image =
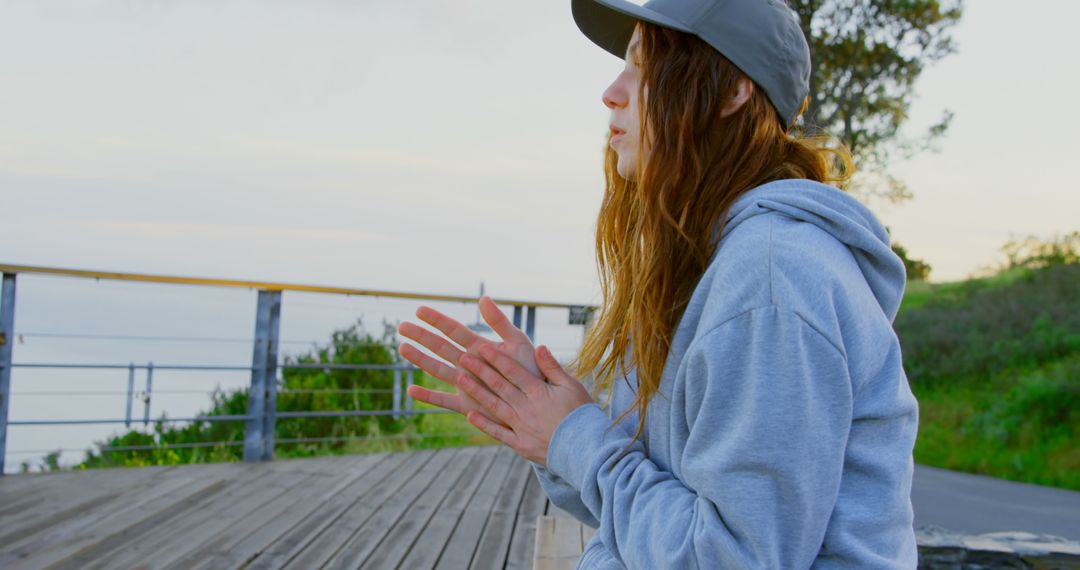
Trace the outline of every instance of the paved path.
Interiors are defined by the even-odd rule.
[[[1080,543],[1080,492],[1034,485],[916,465],[913,481],[912,499],[916,525],[932,524],[953,531],[976,534],[1001,531],[1023,531],[1060,536]]]

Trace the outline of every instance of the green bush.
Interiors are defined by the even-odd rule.
[[[970,382],[913,387],[920,404],[920,429],[914,452],[915,460],[923,464],[1037,484],[1080,490],[1080,447],[1076,444],[1080,435],[1080,354],[1045,366],[1000,374],[981,383]]]
[[[244,422],[193,422],[186,425],[157,423],[152,433],[133,430],[96,443],[97,450],[88,450],[85,460],[76,468],[163,465],[241,460],[243,451]],[[354,453],[365,449],[409,448],[407,439],[423,432],[426,414],[396,419],[390,415],[328,418],[277,418],[275,426],[276,439],[340,438],[340,441],[283,444],[276,446],[275,455],[279,457],[299,457],[337,453]],[[391,410],[394,373],[390,370],[303,369],[283,367],[278,385],[277,411]],[[394,364],[399,362],[394,326],[385,323],[382,337],[376,338],[364,332],[361,321],[334,333],[329,343],[301,355],[284,357],[284,364]],[[209,410],[198,415],[243,415],[247,413],[247,389],[213,392]],[[401,436],[405,443],[365,443],[364,438],[382,438]],[[145,445],[156,446],[150,450],[111,451],[107,448]],[[205,447],[175,447],[198,442],[226,442],[218,445]],[[431,382],[418,373],[421,385]],[[461,437],[448,443],[475,440]],[[416,410],[425,407],[419,401]],[[416,446],[431,446],[430,442]]]
[[[1012,272],[1006,280],[975,280],[950,288],[947,294],[925,298],[919,306],[903,307],[894,324],[903,349],[905,370],[911,383],[953,382],[984,378],[1005,370],[1037,366],[1057,360],[1080,350],[1080,264],[1065,264]]]

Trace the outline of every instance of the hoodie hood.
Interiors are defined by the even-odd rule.
[[[889,233],[869,209],[850,195],[832,186],[805,179],[785,179],[767,183],[749,190],[735,201],[728,212],[724,235],[731,233],[743,222],[755,216],[776,212],[796,220],[813,224],[846,245],[851,251],[875,298],[890,321],[894,319],[902,299],[906,278],[905,268],[901,259],[891,250]]]

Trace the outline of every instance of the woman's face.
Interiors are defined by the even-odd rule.
[[[638,87],[640,79],[640,61],[637,55],[637,44],[640,38],[640,31],[636,28],[628,44],[625,67],[602,94],[603,102],[611,111],[609,144],[618,156],[617,171],[624,179],[633,179],[638,160],[642,159],[644,153],[638,148],[639,130],[639,120]]]

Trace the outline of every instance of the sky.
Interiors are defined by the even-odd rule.
[[[177,275],[278,281],[457,295],[474,295],[482,281],[493,296],[583,304],[600,302],[592,236],[602,192],[601,160],[609,118],[600,96],[623,62],[591,44],[574,26],[567,2],[510,2],[490,0],[243,1],[7,1],[0,3],[0,223],[5,232],[0,263]],[[1080,89],[1080,73],[1068,66],[1080,53],[1073,37],[1080,3],[1044,0],[1026,2],[1020,17],[1015,1],[970,0],[954,33],[959,52],[924,70],[917,84],[908,133],[917,134],[949,108],[956,118],[938,150],[892,166],[915,196],[902,204],[867,202],[911,255],[931,263],[933,281],[956,280],[1003,260],[999,247],[1012,238],[1032,234],[1045,237],[1080,229],[1080,193],[1070,176],[1079,146],[1069,124]],[[152,335],[251,338],[254,292],[25,276],[20,279],[16,331],[30,333],[16,349],[15,361],[250,363],[250,345],[50,338],[42,334]],[[380,319],[408,319],[416,303],[286,294],[283,336],[302,347],[361,317],[373,331]],[[12,399],[12,418],[111,415],[123,402]],[[95,379],[17,370],[13,389],[112,389],[126,383],[126,374]],[[83,445],[104,430],[12,429],[8,449]],[[569,355],[581,336],[561,315],[541,313],[540,337]],[[452,304],[442,308],[463,320],[474,320],[474,307]],[[169,412],[194,411],[206,397],[194,394]],[[184,377],[182,389],[210,389]],[[243,377],[205,381],[241,385]]]

